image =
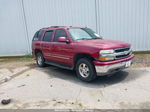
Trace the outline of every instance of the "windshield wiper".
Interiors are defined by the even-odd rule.
[[[75,40],[90,40],[92,39],[84,38],[80,38],[78,39]]]
[[[91,39],[101,39],[103,38],[96,37],[94,38]]]

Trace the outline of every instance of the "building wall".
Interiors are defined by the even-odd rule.
[[[25,54],[29,52],[29,45],[27,39],[25,28],[24,19],[23,15],[22,6],[19,0],[0,0],[0,35],[0,56],[19,55]]]
[[[150,50],[150,0],[97,0],[97,6],[98,14],[97,12],[98,20],[98,32],[106,38],[109,39],[119,40],[131,43],[133,45],[133,49],[136,50]]]
[[[91,28],[96,31],[106,39],[119,40],[131,43],[134,50],[150,50],[150,9],[150,0],[0,0],[0,30],[1,34],[0,39],[0,56],[5,56],[20,55],[27,54],[31,52],[31,41],[34,34],[37,30],[43,27],[56,26],[54,25],[67,26],[86,26]]]

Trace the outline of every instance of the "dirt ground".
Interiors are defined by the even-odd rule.
[[[36,66],[35,60],[32,58],[0,58],[0,100],[7,98],[11,98],[12,102],[8,105],[4,105],[0,104],[0,109],[11,108],[9,109],[15,108],[28,109],[37,108],[41,108],[45,109],[49,108],[54,109],[97,109],[130,109],[128,108],[137,109],[150,108],[150,80],[149,82],[150,76],[150,54],[137,54],[134,59],[132,67],[131,67],[112,76],[108,77],[105,76],[97,78],[94,82],[88,83],[83,82],[78,79],[73,71],[64,70],[53,66],[49,66],[44,68],[40,68]]]

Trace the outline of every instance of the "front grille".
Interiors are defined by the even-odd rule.
[[[116,53],[120,52],[129,51],[130,49],[130,47],[126,47],[128,48],[120,48],[115,50]]]
[[[128,57],[126,56],[129,56],[130,53],[129,53],[125,55],[122,55],[116,56],[116,59]]]
[[[120,59],[128,57],[130,54],[131,56],[132,50],[131,52],[130,47],[125,47],[127,48],[121,48],[115,49],[115,54],[116,54],[115,58],[118,59]]]

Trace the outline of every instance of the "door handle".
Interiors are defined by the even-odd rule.
[[[47,45],[43,45],[43,47],[49,47]]]
[[[51,45],[52,48],[54,48],[54,45]]]
[[[59,50],[64,49],[62,47],[58,47]]]

